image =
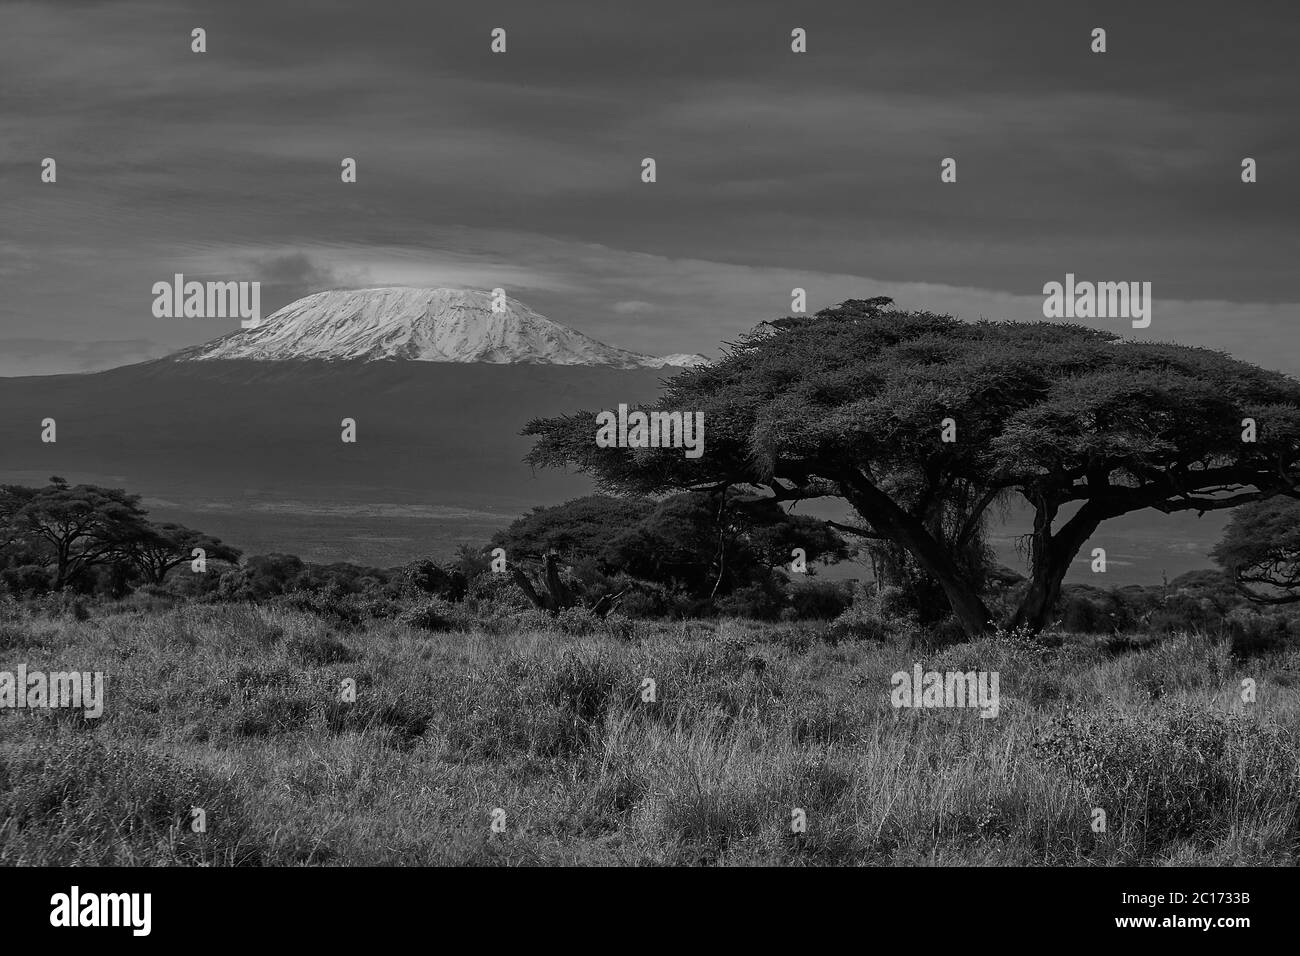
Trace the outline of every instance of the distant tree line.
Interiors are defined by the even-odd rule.
[[[172,569],[194,558],[198,548],[206,561],[237,562],[241,552],[213,537],[175,523],[151,523],[138,495],[90,484],[69,485],[65,479],[53,476],[43,488],[0,484],[0,580],[9,591],[20,592],[49,590],[100,591],[120,597],[138,583],[161,584]]]
[[[834,522],[790,513],[776,501],[728,488],[655,497],[593,495],[529,511],[479,547],[463,546],[449,560],[420,559],[401,568],[384,569],[351,563],[315,564],[284,552],[246,556],[216,537],[175,523],[152,523],[137,494],[53,477],[45,487],[0,485],[0,591],[23,596],[58,591],[121,598],[137,588],[198,600],[262,602],[281,599],[349,622],[400,614],[402,599],[423,595],[470,608],[531,603],[554,613],[573,607],[634,617],[695,617],[719,614],[768,619],[833,619],[854,603],[854,589],[849,582],[820,582],[815,565],[839,562],[856,554]],[[1233,512],[1223,539],[1211,553],[1221,569],[1192,572],[1165,586],[1102,589],[1083,585],[1063,586],[1052,608],[1052,620],[1069,630],[1116,631],[1224,627],[1253,605],[1300,605],[1300,502],[1286,495],[1243,505]],[[874,588],[900,614],[923,626],[934,626],[933,605],[941,594],[889,540],[868,539],[863,546],[876,572]],[[1011,614],[1033,582],[991,563],[986,549],[968,554],[972,567],[982,561],[982,598],[995,613]],[[1250,628],[1299,631],[1297,614],[1281,606],[1266,620],[1251,611]],[[207,574],[189,573],[197,552],[204,556]],[[793,571],[795,553],[802,556],[806,574]]]
[[[23,596],[53,591],[121,598],[141,586],[197,600],[264,601],[296,594],[322,594],[336,612],[349,600],[392,600],[409,591],[461,603],[485,574],[496,579],[488,590],[513,587],[521,598],[548,592],[543,566],[551,561],[551,588],[563,588],[566,600],[550,610],[576,606],[659,616],[686,616],[721,612],[774,619],[782,613],[831,617],[849,603],[848,586],[798,587],[791,582],[804,577],[787,569],[797,563],[813,576],[816,564],[844,560],[851,552],[842,537],[822,521],[789,514],[778,506],[743,504],[732,494],[687,493],[660,500],[593,496],[530,511],[479,548],[464,546],[449,561],[420,560],[401,568],[384,569],[349,563],[313,564],[285,552],[247,556],[213,536],[179,524],[151,522],[138,494],[54,477],[43,487],[0,485],[0,590]],[[191,573],[190,564],[201,554],[205,573]]]

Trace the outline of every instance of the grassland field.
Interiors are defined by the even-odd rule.
[[[1214,635],[1006,635],[938,648],[911,637],[894,642],[843,640],[815,623],[574,621],[525,616],[435,631],[391,619],[349,622],[282,605],[169,603],[143,597],[85,607],[0,603],[0,670],[99,671],[106,675],[105,713],[95,720],[76,710],[0,710],[0,864],[179,865],[948,865],[1294,864],[1300,846],[1300,647],[1245,647]],[[924,668],[1000,673],[999,716],[983,720],[975,710],[898,709],[890,705],[891,673]],[[192,830],[193,808],[204,810],[206,833]],[[355,681],[354,703],[340,689]],[[797,809],[807,829],[791,827]]]

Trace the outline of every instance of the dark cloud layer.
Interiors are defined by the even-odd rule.
[[[1287,3],[970,3],[928,0],[863,4],[723,0],[715,3],[317,2],[123,0],[119,2],[0,4],[0,335],[92,341],[145,338],[177,347],[227,331],[207,323],[154,320],[149,287],[175,271],[263,280],[268,308],[328,285],[409,281],[478,284],[496,277],[531,305],[622,346],[666,352],[702,350],[787,307],[790,280],[802,278],[815,305],[844,293],[944,287],[930,296],[972,315],[1016,296],[1015,318],[1045,282],[1065,274],[1151,281],[1158,299],[1224,304],[1164,312],[1159,337],[1257,352],[1283,365],[1298,359],[1267,344],[1289,333],[1296,316],[1300,150],[1296,108],[1300,15]],[[1260,183],[1239,182],[1241,157],[1259,160]],[[358,184],[339,183],[341,157],[359,160]],[[1089,53],[1089,30],[1108,29],[1109,53]],[[489,53],[489,30],[507,28],[509,53]],[[958,183],[939,183],[939,160],[958,158]],[[58,184],[39,183],[43,156],[59,160]],[[190,54],[189,31],[206,27],[210,52]],[[792,27],[808,30],[809,54],[789,52]],[[659,183],[639,182],[642,157],[657,158]]]

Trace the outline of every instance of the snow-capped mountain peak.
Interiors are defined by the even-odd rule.
[[[506,297],[504,311],[494,312],[492,292],[466,289],[390,287],[322,292],[304,297],[277,311],[256,328],[238,330],[213,341],[178,353],[173,358],[186,361],[229,360],[400,360],[430,362],[480,362],[500,364],[588,365],[621,368],[684,367],[708,362],[703,356],[678,354],[658,358],[613,347],[550,320],[515,299]]]

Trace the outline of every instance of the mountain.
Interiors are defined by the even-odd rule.
[[[594,490],[587,476],[557,469],[534,473],[522,460],[532,444],[519,433],[532,418],[653,401],[664,378],[706,359],[685,355],[659,358],[614,348],[547,319],[514,299],[494,313],[491,293],[459,290],[390,288],[313,294],[281,309],[258,326],[159,359],[95,373],[0,379],[0,482],[43,483],[51,474],[141,492],[155,519],[184,522],[254,552],[285,551],[313,560],[350,560],[387,566],[424,555],[446,556],[459,543],[483,544],[493,532],[533,506],[557,503]],[[57,422],[57,442],[42,443],[39,424],[48,417]],[[340,441],[344,418],[356,421],[357,442]]]
[[[680,354],[659,358],[612,347],[544,317],[517,300],[506,297],[501,311],[493,311],[493,293],[475,290],[389,287],[370,289],[321,292],[296,301],[274,313],[256,328],[238,330],[209,343],[187,349],[171,357],[179,361],[244,360],[401,361],[584,366],[598,366],[618,369],[684,367],[708,362],[703,356]]]

